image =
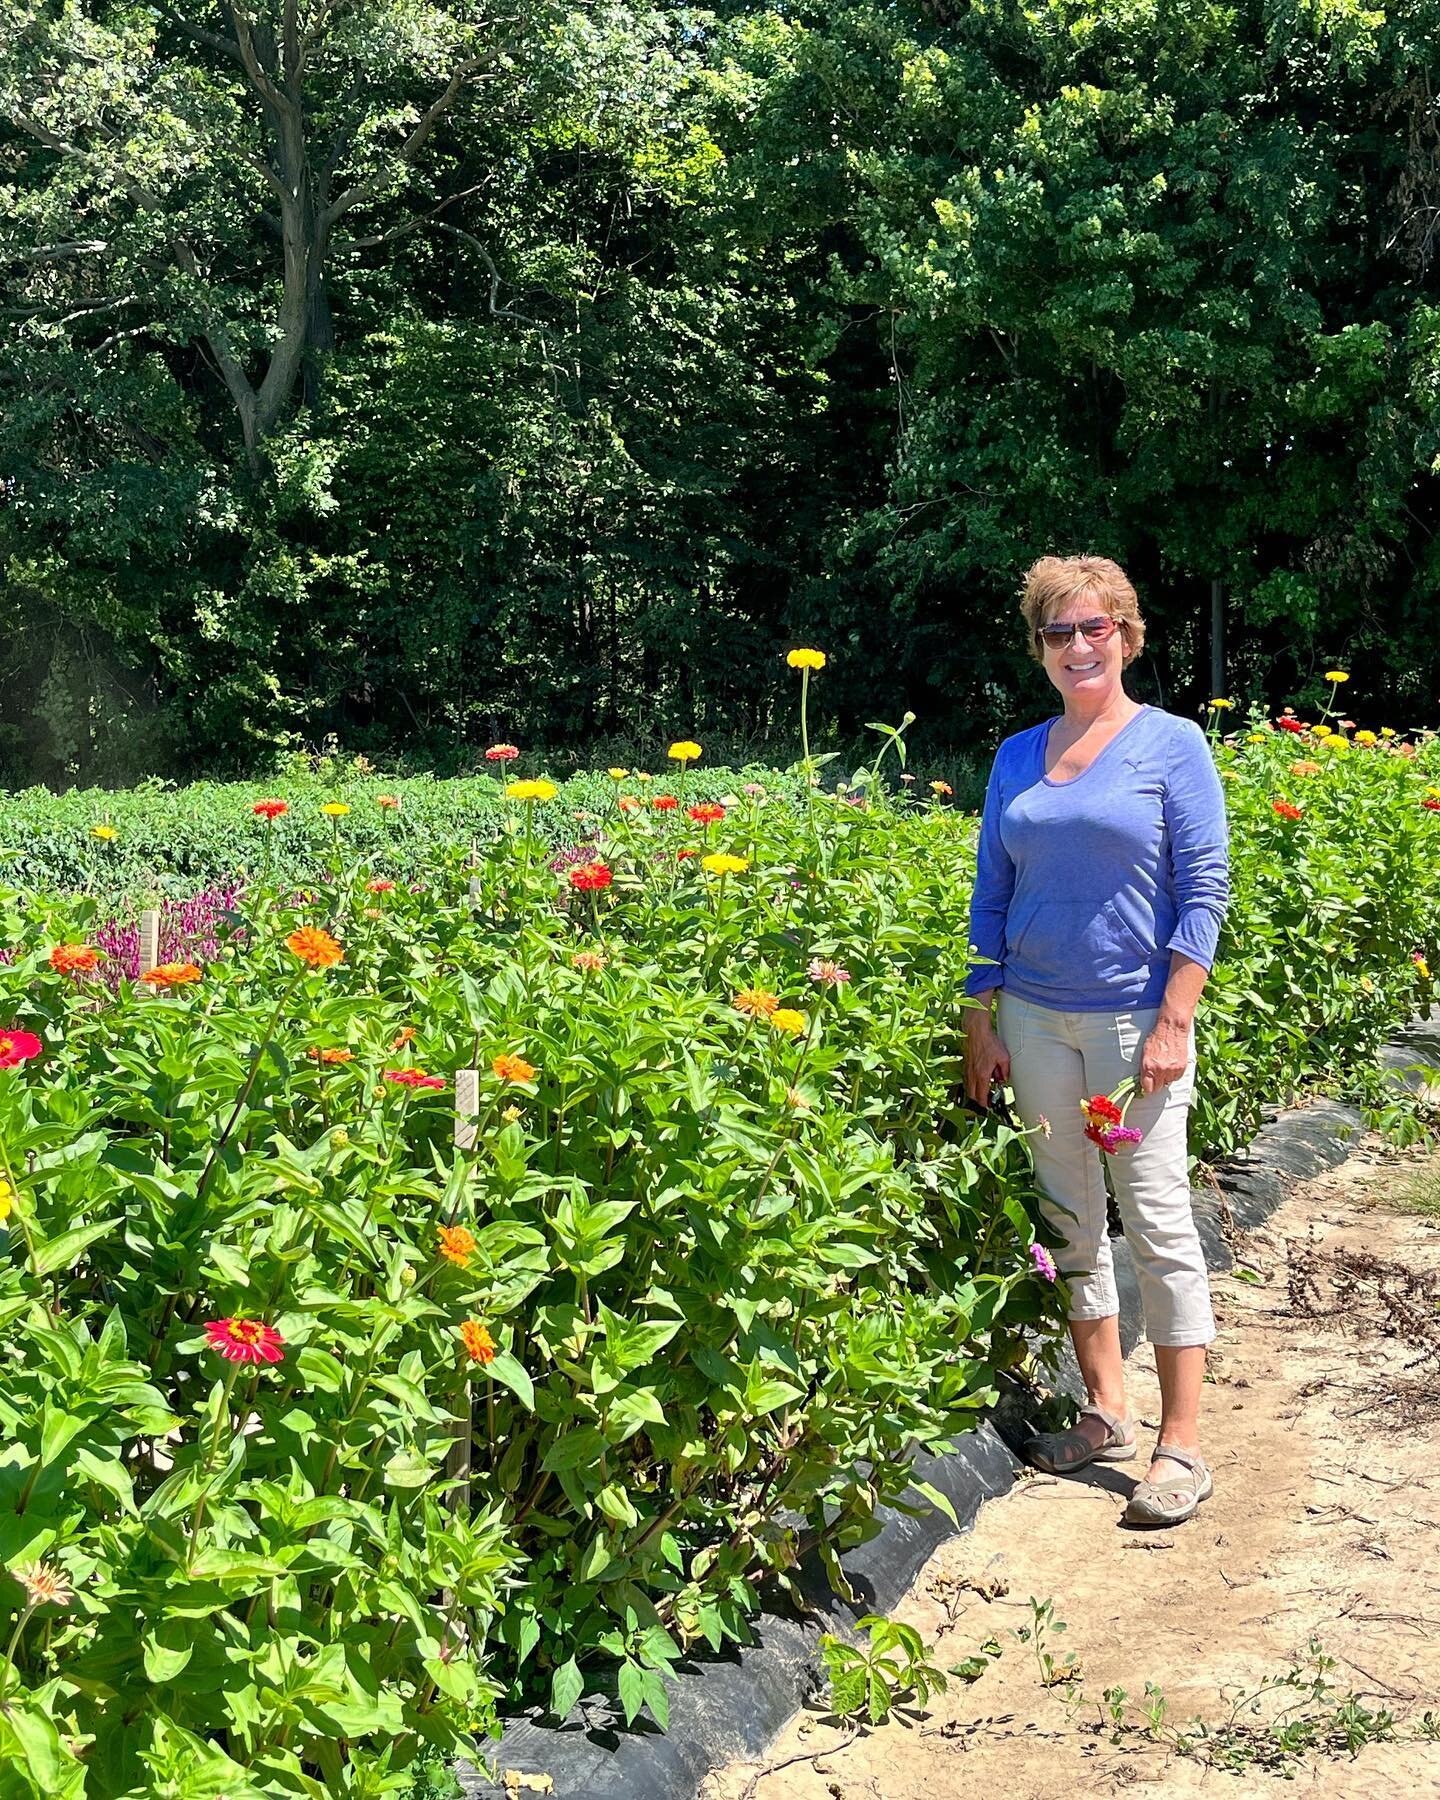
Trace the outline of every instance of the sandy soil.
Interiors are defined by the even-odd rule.
[[[942,1546],[896,1615],[920,1629],[943,1669],[972,1656],[991,1638],[1002,1650],[976,1682],[952,1681],[928,1708],[852,1739],[819,1708],[796,1718],[772,1751],[768,1765],[737,1765],[708,1779],[701,1800],[1038,1800],[1072,1792],[1105,1795],[1146,1784],[1164,1796],[1295,1791],[1347,1800],[1402,1791],[1440,1795],[1440,1743],[1413,1740],[1426,1711],[1440,1709],[1440,1289],[1406,1293],[1403,1277],[1367,1274],[1366,1255],[1426,1273],[1440,1271],[1440,1222],[1394,1212],[1383,1200],[1420,1162],[1366,1138],[1343,1167],[1297,1188],[1266,1225],[1236,1246],[1254,1281],[1227,1275],[1215,1283],[1220,1329],[1204,1421],[1217,1490],[1195,1521],[1171,1531],[1140,1533],[1120,1525],[1122,1505],[1145,1462],[1097,1467],[1063,1481],[1035,1475],[983,1511],[975,1530]],[[1337,1663],[1327,1679],[1372,1711],[1388,1708],[1404,1741],[1306,1755],[1288,1791],[1251,1762],[1237,1776],[1131,1728],[1116,1743],[1099,1722],[1098,1697],[1115,1684],[1142,1698],[1148,1681],[1164,1689],[1172,1723],[1225,1720],[1232,1696],[1303,1662],[1312,1636]],[[1032,1649],[1015,1636],[1032,1619],[1030,1599],[1049,1600],[1069,1629],[1050,1638],[1056,1660],[1078,1659],[1079,1681],[1045,1686]],[[1159,1394],[1148,1345],[1129,1364],[1131,1406],[1152,1427]]]

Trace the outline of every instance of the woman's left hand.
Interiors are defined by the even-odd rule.
[[[1173,1082],[1184,1072],[1189,1057],[1189,1028],[1177,1022],[1161,1018],[1146,1038],[1142,1051],[1140,1070],[1140,1094],[1147,1095]]]

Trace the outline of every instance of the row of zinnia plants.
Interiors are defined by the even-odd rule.
[[[666,1722],[666,1673],[681,1656],[743,1636],[761,1578],[784,1580],[812,1544],[833,1567],[905,1485],[909,1443],[943,1444],[976,1420],[1061,1299],[1035,1229],[1023,1142],[955,1105],[971,823],[948,810],[896,811],[875,786],[777,804],[767,786],[624,808],[625,784],[609,777],[611,802],[573,853],[556,851],[534,819],[556,796],[511,797],[514,830],[436,850],[402,882],[340,852],[327,883],[257,882],[237,901],[237,928],[110,981],[93,939],[99,901],[0,894],[0,1149],[6,1518],[0,1763],[24,1792],[381,1793],[421,1758],[473,1745],[505,1707],[536,1697],[562,1715],[588,1690]],[[1297,822],[1272,808],[1293,733],[1260,723],[1217,747],[1235,819],[1236,904],[1206,1013],[1196,1150],[1240,1139],[1258,1100],[1339,1068],[1356,1078],[1377,1037],[1426,993],[1440,907],[1425,760],[1365,746],[1327,755]]]

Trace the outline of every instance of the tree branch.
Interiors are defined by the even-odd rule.
[[[488,185],[488,179],[447,197],[430,210],[385,231],[360,239],[352,239],[334,242],[333,247],[336,252],[368,250],[403,237],[433,221],[439,214],[460,201],[473,195]]]
[[[476,72],[493,61],[498,54],[498,49],[469,58],[452,73],[445,87],[428,108],[398,153],[402,162],[410,163],[428,139],[438,121],[450,107],[463,87]],[[356,184],[341,194],[326,211],[323,222],[327,232],[346,213],[378,192],[378,179],[373,178]]]
[[[238,43],[198,25],[168,6],[163,6],[161,10],[170,23],[190,37],[194,41],[211,49],[233,61],[243,68],[244,60]]]

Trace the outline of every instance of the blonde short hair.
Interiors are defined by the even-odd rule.
[[[1044,662],[1039,630],[1072,600],[1082,596],[1119,623],[1125,642],[1124,659],[1127,665],[1142,651],[1145,640],[1145,626],[1134,587],[1120,566],[1111,559],[1089,555],[1041,558],[1026,572],[1021,595],[1021,610],[1027,626],[1027,651],[1038,662]]]

